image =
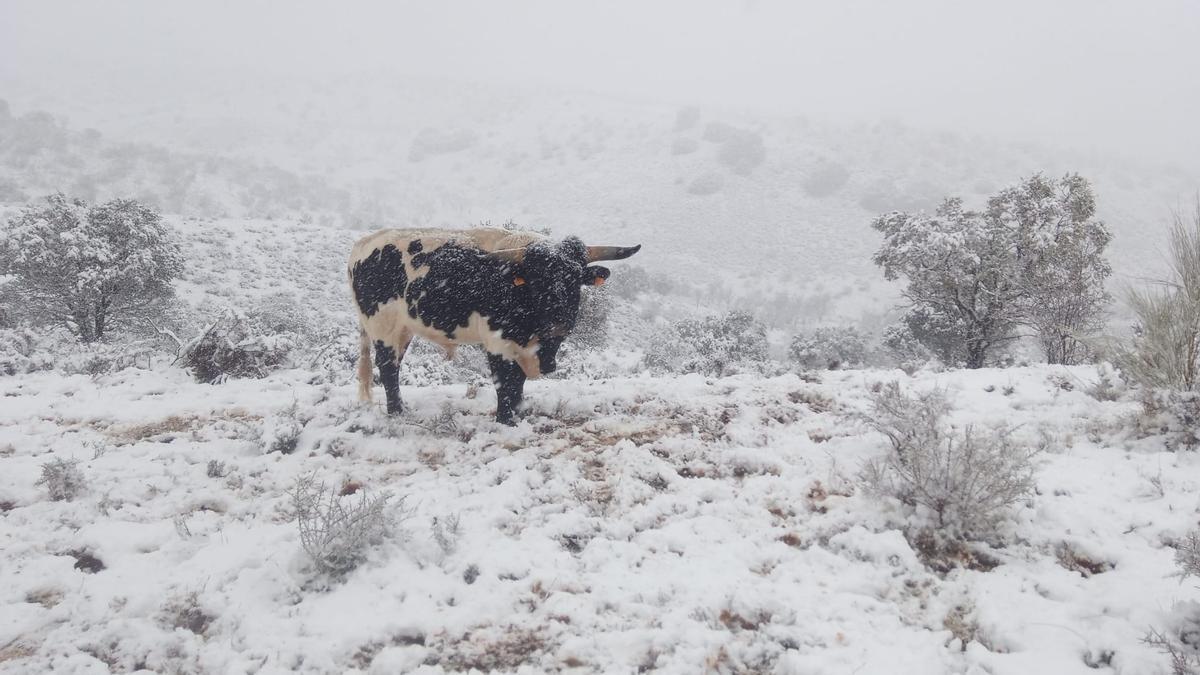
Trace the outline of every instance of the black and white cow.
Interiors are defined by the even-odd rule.
[[[601,285],[610,275],[610,269],[590,263],[628,258],[641,247],[586,246],[575,236],[555,242],[534,233],[492,228],[462,230],[383,230],[359,240],[352,249],[348,273],[360,321],[359,398],[369,402],[372,388],[371,346],[386,394],[388,414],[400,414],[402,407],[398,383],[399,367],[411,339],[420,336],[443,347],[449,359],[459,344],[480,344],[485,349],[497,391],[497,422],[513,424],[514,411],[522,399],[525,381],[555,371],[558,348],[576,324],[582,286]]]

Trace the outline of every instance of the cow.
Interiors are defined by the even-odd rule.
[[[358,368],[359,400],[370,402],[372,390],[372,350],[386,396],[387,414],[398,415],[403,410],[398,381],[400,364],[411,340],[418,336],[439,345],[451,359],[458,344],[479,344],[485,350],[497,393],[496,422],[513,426],[514,414],[522,400],[525,381],[555,371],[558,348],[576,324],[582,286],[601,286],[610,276],[610,269],[591,263],[629,258],[642,247],[586,246],[575,236],[557,242],[532,232],[483,227],[472,229],[386,229],[364,237],[354,244],[347,269],[360,327],[360,350]]]

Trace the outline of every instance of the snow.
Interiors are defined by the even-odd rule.
[[[515,429],[492,423],[495,400],[489,388],[468,399],[465,384],[402,388],[409,410],[400,421],[358,404],[350,377],[330,385],[300,369],[217,385],[196,384],[180,369],[162,366],[93,377],[38,374],[0,379],[0,502],[11,502],[0,518],[0,670],[11,672],[103,672],[141,668],[180,672],[448,672],[476,667],[513,671],[631,672],[649,666],[666,672],[895,673],[1091,673],[1090,662],[1119,673],[1165,673],[1166,659],[1140,640],[1150,627],[1169,623],[1176,603],[1195,598],[1194,584],[1176,579],[1170,543],[1197,524],[1200,455],[1164,452],[1160,441],[1127,437],[1123,421],[1139,408],[1134,396],[1101,403],[1084,392],[1096,369],[1041,366],[960,372],[838,371],[813,384],[794,375],[705,378],[697,375],[537,381],[526,387],[531,410]],[[1039,457],[1038,493],[1011,511],[1000,542],[982,548],[1000,563],[995,569],[932,571],[902,533],[923,517],[863,493],[855,475],[862,462],[885,451],[886,441],[858,419],[873,384],[897,379],[910,388],[947,387],[955,404],[954,424],[1018,424],[1025,440],[1047,447]],[[297,478],[311,473],[333,487],[353,479],[371,494],[386,490],[404,499],[400,531],[343,579],[317,575],[301,550],[288,492]],[[89,488],[73,501],[53,502],[35,482],[51,458],[78,459]],[[294,454],[269,453],[261,436],[295,405],[304,427]],[[966,644],[947,627],[956,611],[978,626]],[[438,545],[431,524],[459,517],[450,547]],[[1111,568],[1089,576],[1068,564],[1064,551]],[[103,562],[95,574],[76,569],[71,553],[83,551]],[[454,425],[430,424],[448,404]],[[208,476],[211,460],[224,463],[225,476]]]

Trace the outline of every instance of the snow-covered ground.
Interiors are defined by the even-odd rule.
[[[1046,367],[954,372],[844,371],[810,382],[796,376],[707,378],[696,375],[536,382],[528,386],[529,413],[515,429],[493,423],[494,393],[465,384],[402,388],[409,408],[401,421],[355,403],[350,376],[331,385],[300,369],[212,386],[194,383],[182,369],[157,364],[94,377],[39,374],[0,378],[0,670],[7,672],[449,672],[473,669],[529,672],[1032,673],[1166,673],[1166,657],[1140,641],[1149,628],[1169,622],[1176,603],[1195,600],[1194,580],[1179,583],[1169,543],[1197,524],[1200,454],[1166,452],[1157,439],[1132,440],[1123,430],[1139,406],[1133,395],[1103,403],[1085,393],[1095,369]],[[888,448],[859,418],[873,384],[897,379],[911,388],[948,387],[956,405],[955,424],[1017,423],[1021,440],[1039,448],[1036,494],[1012,510],[999,541],[978,545],[952,568],[924,558],[904,536],[925,521],[899,504],[866,496],[857,476],[860,465]],[[404,515],[396,532],[343,579],[318,574],[302,550],[288,490],[309,473],[329,486],[370,495],[390,491]],[[44,462],[76,458],[88,486],[74,501],[51,501],[37,481]],[[294,453],[268,452],[263,440],[294,414],[304,426]]]

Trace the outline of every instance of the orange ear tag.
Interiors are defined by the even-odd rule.
[[[606,279],[603,277],[596,276],[593,282],[593,286],[601,286],[606,283]]]
[[[525,279],[521,277],[514,277],[513,282],[514,286],[521,286],[526,283]]]

